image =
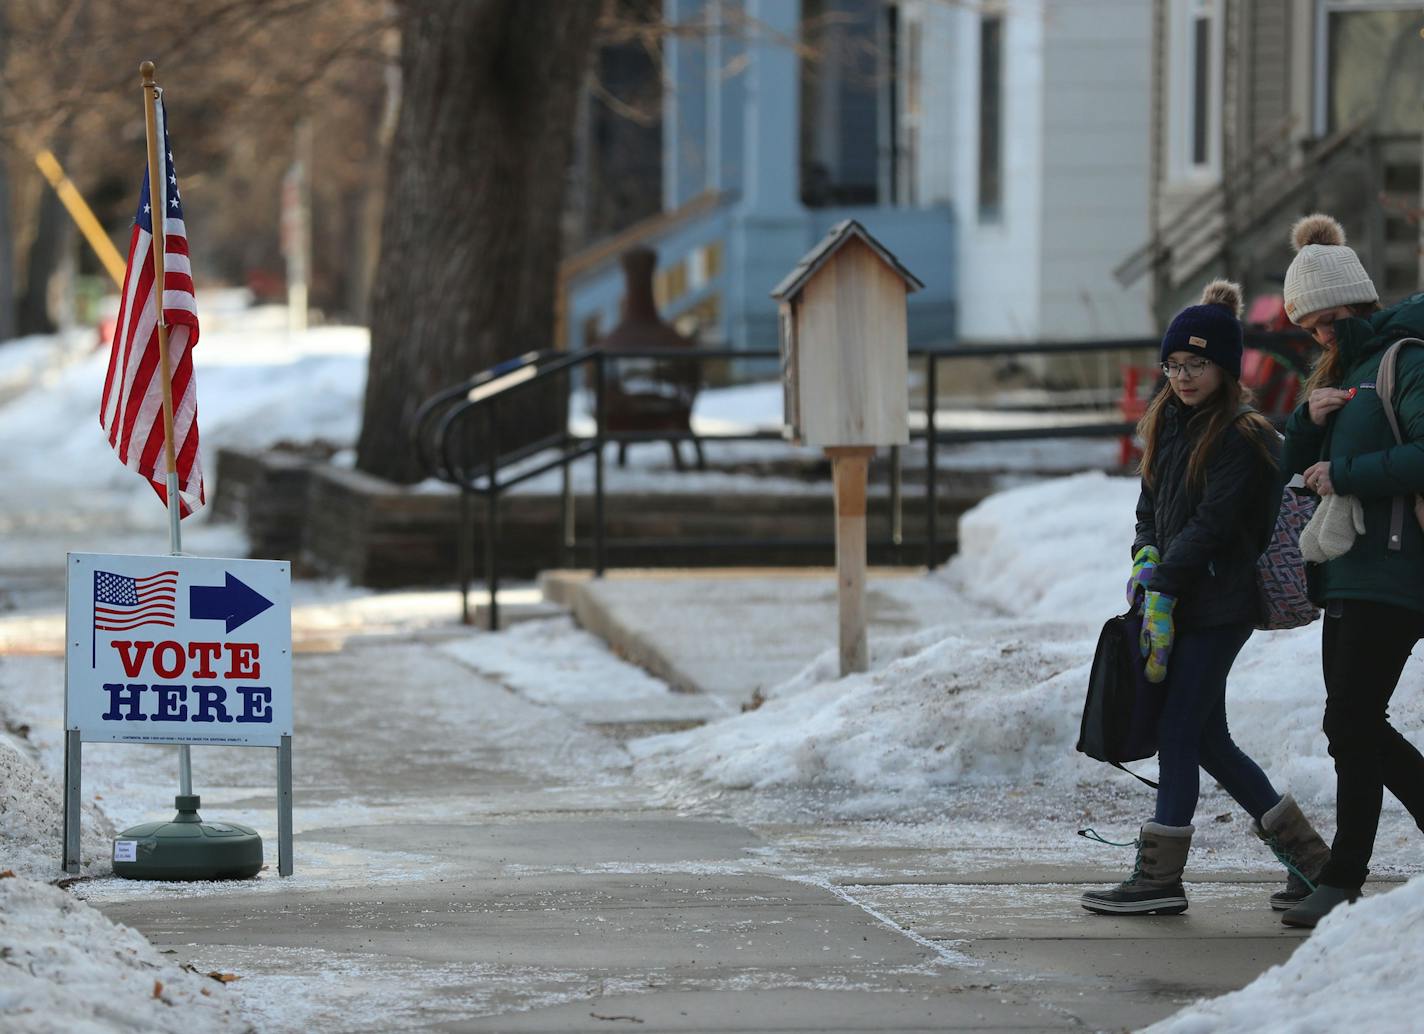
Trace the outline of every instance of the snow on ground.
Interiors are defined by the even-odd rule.
[[[211,498],[216,451],[220,445],[263,447],[282,441],[354,441],[363,385],[367,330],[354,327],[316,328],[295,341],[283,330],[257,323],[206,319],[194,354],[199,396],[199,422],[205,471]],[[51,338],[51,371],[0,409],[0,437],[8,446],[3,466],[7,489],[4,511],[34,507],[38,498],[62,498],[66,509],[122,515],[135,523],[147,523],[155,509],[163,515],[154,493],[140,477],[118,463],[98,424],[98,403],[109,357],[104,349],[74,359],[68,346]],[[43,339],[30,339],[23,350],[43,349]],[[0,357],[16,345],[0,346]]]
[[[45,1034],[56,1031],[79,1034],[120,1031],[203,1034],[252,1030],[241,1018],[222,981],[185,970],[164,957],[135,930],[111,922],[95,909],[56,887],[0,873],[0,1009],[6,1034]]]
[[[1350,1030],[1384,1034],[1401,1034],[1420,1030],[1418,986],[1420,967],[1424,960],[1424,875],[1386,893],[1373,895],[1330,914],[1286,962],[1265,972],[1251,984],[1236,992],[1195,1004],[1147,1029],[1150,1034],[1257,1034],[1266,1030],[1295,1034],[1330,1034]]]
[[[10,869],[22,877],[53,878],[57,873],[62,833],[63,787],[27,739],[29,728],[21,727],[24,737],[0,731],[0,870]],[[90,800],[83,803],[81,817],[81,847],[85,858],[107,858],[114,833],[113,825],[95,802]],[[0,716],[12,710],[0,704]]]
[[[942,839],[944,828],[896,830],[893,802],[953,791],[1000,799],[1005,785],[1030,787],[1037,811],[1072,814],[1077,801],[1125,778],[1073,752],[1091,648],[1102,620],[1121,609],[1136,488],[1130,480],[1085,474],[1004,492],[985,501],[961,521],[960,555],[935,579],[957,603],[937,627],[873,640],[871,671],[841,680],[831,651],[768,692],[760,708],[684,732],[631,743],[644,776],[698,786],[858,793],[885,822],[867,836]],[[179,1015],[186,1030],[228,1029],[221,1009],[207,1006],[222,990],[166,966],[139,937],[65,894],[25,877],[52,875],[58,839],[57,738],[15,732],[0,739],[0,867],[20,874],[0,881],[0,930],[6,947],[37,957],[32,981],[13,966],[0,967],[0,1004],[9,1018],[32,1006],[69,1009],[70,1029],[101,1024],[110,1006],[151,1030]],[[105,357],[50,340],[0,347],[0,439],[9,445],[1,470],[9,489],[0,503],[0,563],[18,562],[39,546],[153,552],[162,545],[163,518],[151,488],[116,462],[99,432],[96,410]],[[353,442],[364,375],[365,331],[326,327],[292,339],[275,312],[246,314],[200,303],[205,328],[197,352],[201,427],[209,473],[219,444],[256,447],[320,439],[345,448]],[[1361,1026],[1363,994],[1299,1008],[1299,996],[1342,986],[1377,987],[1385,1005],[1423,961],[1396,933],[1424,912],[1424,883],[1415,882],[1331,919],[1293,960],[1243,991],[1184,1013],[1163,1030],[1259,1030],[1262,1015],[1336,1015]],[[1319,625],[1289,632],[1256,633],[1238,661],[1228,697],[1233,730],[1240,743],[1317,818],[1332,812],[1334,779],[1320,726]],[[682,718],[683,701],[560,619],[450,642],[444,652],[526,697],[596,722],[628,705],[665,720]],[[103,857],[112,826],[138,820],[173,790],[171,753],[152,750],[138,764],[95,767],[112,775],[86,784],[85,855]],[[320,586],[306,600],[312,633],[381,627],[395,634],[434,621],[449,601],[414,595],[391,608],[344,586]],[[40,707],[32,687],[62,682],[62,666],[52,658],[11,656],[0,670],[0,719],[53,722],[53,697]],[[696,419],[707,430],[759,424],[779,409],[779,387],[757,385],[702,393]],[[1073,442],[959,449],[962,464],[1069,470],[1107,454]],[[234,751],[217,805],[236,820],[265,825],[271,810],[248,803],[270,794],[270,774],[255,756]],[[1397,726],[1424,744],[1424,668],[1416,658],[1407,667],[1391,708]],[[1381,868],[1416,867],[1417,839],[1390,800],[1377,858]],[[665,444],[632,449],[630,484],[687,482],[669,471]],[[394,855],[372,869],[372,859],[319,858],[329,875],[399,873],[412,862]],[[240,554],[240,535],[192,523],[189,551]],[[774,443],[727,443],[728,454],[750,465],[785,457],[790,447]],[[318,819],[332,823],[359,818],[359,801],[332,801]],[[50,618],[25,613],[5,619],[22,636]],[[738,475],[713,472],[698,488],[730,491]],[[131,954],[106,956],[92,945],[133,941]],[[175,994],[202,999],[195,1011],[168,1008]],[[64,982],[69,971],[88,975],[83,994]],[[1375,944],[1394,948],[1389,958],[1372,954]]]
[[[1095,637],[1104,619],[1122,610],[1137,488],[1131,479],[1086,474],[999,493],[961,520],[961,552],[938,578],[981,608],[981,615],[899,638],[872,639],[871,671],[838,679],[833,655],[828,652],[802,674],[770,690],[761,708],[694,730],[636,741],[629,745],[646,773],[729,787],[851,786],[873,791],[1032,781],[1046,795],[1071,800],[1084,785],[1116,783],[1123,776],[1074,752]],[[1228,711],[1237,742],[1262,764],[1279,789],[1293,792],[1311,814],[1326,820],[1333,813],[1334,777],[1320,725],[1324,695],[1319,670],[1319,624],[1285,632],[1257,632],[1243,651],[1229,686]],[[1407,666],[1390,709],[1398,728],[1424,746],[1424,662],[1415,657]]]

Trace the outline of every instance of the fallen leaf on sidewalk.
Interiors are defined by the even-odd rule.
[[[155,980],[152,993],[152,997],[156,999],[161,997],[163,990],[163,985],[161,981]]]
[[[229,983],[241,979],[237,974],[218,971],[211,971],[204,975],[223,983]]]
[[[16,875],[14,871],[10,869],[0,871],[0,879],[12,878],[16,878]]]

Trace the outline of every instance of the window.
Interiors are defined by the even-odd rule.
[[[1002,114],[1003,16],[998,14],[982,16],[980,26],[979,53],[979,118],[978,205],[981,222],[999,219],[1002,201]]]
[[[1169,167],[1172,179],[1196,179],[1218,175],[1220,166],[1220,151],[1224,26],[1221,12],[1222,0],[1171,0],[1169,79]]]
[[[1362,119],[1375,119],[1381,132],[1415,134],[1424,129],[1424,107],[1418,102],[1424,89],[1424,61],[1420,61],[1420,34],[1424,29],[1424,6],[1419,3],[1398,3],[1333,0],[1321,6],[1317,31],[1323,36],[1317,49],[1317,132],[1323,135],[1346,128]]]
[[[1208,165],[1210,158],[1210,103],[1212,67],[1211,56],[1211,20],[1209,16],[1200,12],[1193,18],[1192,37],[1192,127],[1191,164],[1198,167]]]
[[[904,104],[899,127],[901,136],[897,148],[897,187],[894,198],[897,203],[913,206],[918,204],[920,132],[922,109],[922,28],[919,22],[911,20],[905,24],[906,50],[903,77]]]
[[[801,0],[800,123],[800,197],[807,207],[857,206],[881,204],[883,105],[884,65],[891,61],[881,36],[884,25],[881,0]]]

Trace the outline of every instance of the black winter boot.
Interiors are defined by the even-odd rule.
[[[1315,889],[1320,874],[1330,858],[1330,849],[1315,830],[1291,796],[1287,794],[1252,827],[1255,834],[1268,845],[1287,869],[1287,886],[1271,895],[1270,904],[1275,911],[1286,911],[1302,901]]]
[[[1084,908],[1098,914],[1120,915],[1179,914],[1187,910],[1188,903],[1181,879],[1194,830],[1194,826],[1172,827],[1149,821],[1142,826],[1137,845],[1136,865],[1130,878],[1112,889],[1085,892],[1080,899]]]
[[[1359,899],[1361,892],[1359,888],[1339,888],[1320,883],[1305,899],[1282,914],[1282,924],[1294,927],[1314,928],[1325,916],[1339,906],[1352,903]]]

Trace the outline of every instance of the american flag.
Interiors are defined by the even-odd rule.
[[[147,478],[167,505],[160,353],[154,296],[153,241],[149,179],[146,168],[131,237],[120,309],[101,401],[100,422],[121,462]],[[162,99],[157,104],[158,132],[166,153],[162,192],[158,202],[164,236],[165,273],[163,308],[168,330],[174,412],[174,443],[178,473],[180,514],[186,517],[205,501],[198,447],[197,404],[191,350],[198,340],[199,332],[186,231]]]
[[[143,577],[136,577],[95,570],[94,575],[94,630],[125,631],[149,624],[173,627],[175,623],[178,571],[170,570]]]

